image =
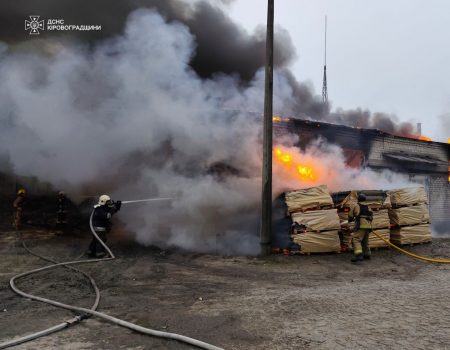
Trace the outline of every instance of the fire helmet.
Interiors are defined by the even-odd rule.
[[[20,195],[25,195],[26,194],[26,190],[22,188],[18,190],[17,194]]]
[[[358,196],[358,202],[362,202],[366,201],[366,195],[362,193],[361,192]]]
[[[99,197],[99,199],[98,204],[100,205],[104,205],[109,201],[111,200],[110,196],[109,196],[105,194],[104,194]]]

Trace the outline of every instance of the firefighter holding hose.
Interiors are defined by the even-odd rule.
[[[94,210],[92,214],[92,226],[96,233],[103,242],[106,242],[107,235],[110,231],[112,226],[111,219],[112,215],[119,211],[121,207],[121,201],[113,202],[108,195],[103,194],[99,198],[98,204],[94,206]],[[105,248],[97,240],[93,235],[93,237],[87,252],[88,256],[94,258],[99,258],[104,257],[106,254]]]
[[[366,196],[361,193],[358,195],[358,202],[352,209],[349,213],[349,222],[355,219],[355,227],[352,238],[353,244],[353,257],[351,258],[351,262],[355,263],[363,261],[365,259],[371,259],[371,253],[369,245],[369,235],[372,230],[373,213],[368,206],[361,203],[366,201]]]

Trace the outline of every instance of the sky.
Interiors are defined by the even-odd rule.
[[[422,134],[445,143],[450,136],[450,131],[442,125],[450,125],[450,52],[448,24],[450,20],[450,2],[443,0],[394,0],[363,1],[357,0],[275,0],[275,25],[280,25],[288,31],[297,52],[297,58],[292,67],[293,72],[298,80],[310,82],[317,94],[321,94],[323,74],[324,52],[324,23],[326,15],[328,24],[327,47],[327,74],[329,99],[334,110],[339,107],[350,109],[359,107],[395,115],[402,121],[422,122]],[[258,25],[265,25],[267,14],[267,2],[259,0],[236,0],[229,5],[230,16],[251,33]]]

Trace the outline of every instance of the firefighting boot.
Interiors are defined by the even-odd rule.
[[[352,256],[351,261],[352,263],[356,263],[361,262],[365,259],[364,258],[362,254],[360,254]]]

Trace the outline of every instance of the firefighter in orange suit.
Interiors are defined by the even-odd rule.
[[[14,225],[17,231],[21,228],[23,211],[23,208],[26,196],[26,192],[23,188],[18,190],[16,199],[15,200],[13,204],[14,212]]]
[[[367,200],[365,194],[358,194],[358,203],[350,210],[349,215],[349,221],[355,220],[355,228],[352,236],[353,246],[353,257],[351,258],[351,262],[359,262],[365,259],[370,259],[371,255],[369,244],[369,235],[372,230],[372,225],[373,213],[368,206],[361,203]]]

